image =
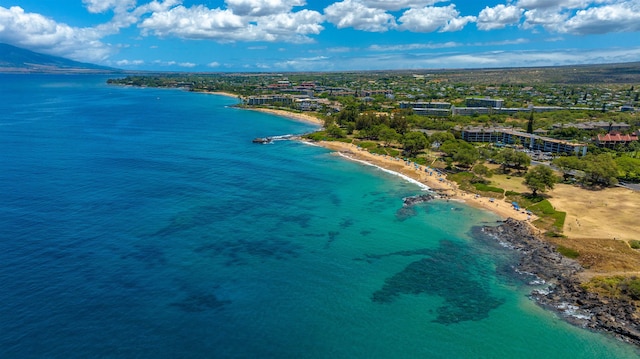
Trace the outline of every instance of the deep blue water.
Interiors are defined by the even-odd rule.
[[[504,256],[474,240],[469,234],[473,225],[496,222],[494,216],[457,203],[433,202],[403,211],[402,197],[422,193],[419,187],[375,168],[345,160],[324,149],[293,141],[278,141],[267,146],[250,143],[256,137],[312,131],[314,126],[265,114],[231,108],[236,99],[172,90],[107,86],[103,76],[0,75],[0,358],[542,358],[636,358],[636,350],[607,336],[572,327],[527,299],[527,286],[498,273]]]

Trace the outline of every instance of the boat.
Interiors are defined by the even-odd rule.
[[[255,138],[251,141],[254,143],[258,143],[263,144],[271,143],[272,141],[272,139],[268,137],[264,138]]]

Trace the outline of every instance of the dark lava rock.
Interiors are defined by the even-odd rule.
[[[430,201],[436,198],[433,194],[422,194],[424,195],[419,195],[408,197],[403,198],[403,204],[406,208],[406,206],[410,206]]]
[[[541,306],[555,311],[570,323],[595,330],[606,331],[627,342],[640,346],[640,319],[635,304],[623,299],[608,298],[589,292],[582,288],[577,274],[584,270],[580,264],[573,260],[565,257],[557,252],[555,245],[546,242],[535,235],[534,230],[527,222],[509,218],[498,226],[486,226],[481,229],[484,234],[499,241],[502,245],[517,251],[519,260],[514,270],[529,273],[545,281],[549,285],[547,290],[532,290],[531,295]]]

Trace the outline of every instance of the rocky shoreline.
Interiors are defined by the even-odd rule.
[[[640,320],[634,304],[629,301],[602,297],[594,293],[588,292],[581,287],[577,274],[584,270],[579,263],[558,253],[555,246],[542,240],[536,236],[532,227],[526,222],[509,218],[498,226],[484,226],[481,230],[484,235],[498,241],[502,246],[515,250],[518,256],[518,262],[513,269],[518,273],[524,273],[537,276],[536,284],[544,283],[547,287],[543,289],[532,290],[531,297],[544,307],[553,310],[570,323],[593,330],[609,332],[625,342],[640,346]]]

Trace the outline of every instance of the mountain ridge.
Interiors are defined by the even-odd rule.
[[[112,73],[122,71],[117,69],[93,64],[80,62],[61,57],[43,54],[0,42],[0,73]]]

